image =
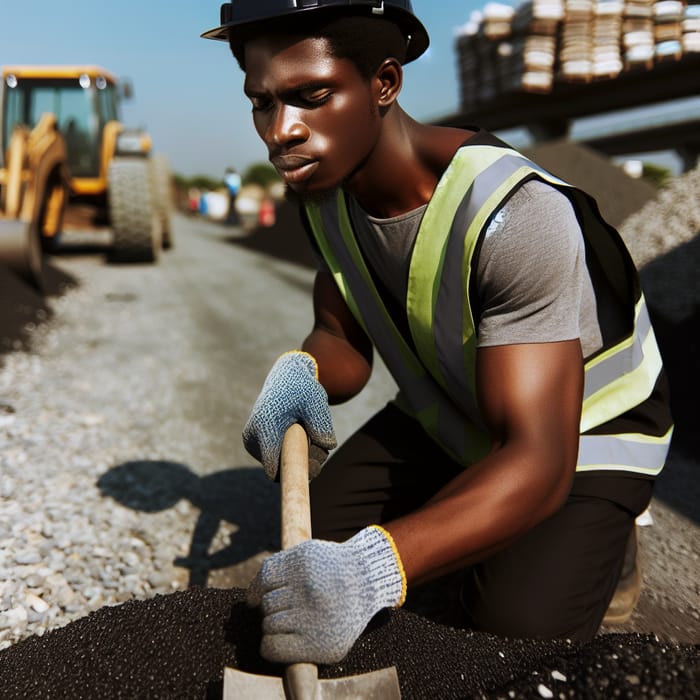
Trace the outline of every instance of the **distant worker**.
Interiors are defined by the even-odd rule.
[[[408,0],[320,0],[312,5],[281,0],[235,0],[222,6],[222,25],[204,35],[228,41],[245,75],[244,91],[252,103],[253,122],[290,194],[296,196],[319,261],[313,292],[314,325],[299,349],[282,354],[269,372],[243,432],[246,447],[276,479],[283,433],[295,421],[304,425],[309,436],[313,540],[267,557],[249,590],[249,603],[261,606],[264,617],[261,653],[270,661],[335,663],[345,656],[371,618],[382,608],[400,606],[412,588],[450,572],[462,572],[461,603],[470,627],[509,637],[592,639],[611,606],[628,549],[633,552],[635,519],[648,506],[656,476],[664,466],[672,431],[665,374],[634,264],[618,233],[602,220],[595,202],[483,130],[446,128],[415,122],[398,104],[406,63],[421,56],[430,39]],[[329,404],[346,401],[363,389],[371,374],[375,347],[396,381],[400,395],[366,422],[327,460],[336,443]],[[620,605],[612,606],[616,617],[631,613],[639,588],[633,577]]]
[[[200,213],[200,208],[201,192],[198,188],[192,187],[188,189],[188,200],[189,210],[190,214],[196,214]]]
[[[236,200],[241,188],[241,177],[234,168],[226,168],[224,180],[226,185],[229,197],[229,203],[228,212],[225,223],[229,225],[239,225],[240,222],[236,208]]]

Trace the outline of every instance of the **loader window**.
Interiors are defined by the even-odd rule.
[[[64,79],[46,80],[20,79],[16,88],[6,89],[8,117],[3,136],[6,145],[14,123],[23,123],[31,128],[37,124],[43,113],[50,112],[56,115],[58,125],[66,139],[68,154],[68,164],[73,177],[96,177],[99,173],[99,149],[101,142],[101,124],[96,111],[95,92],[92,87],[82,88],[76,80]]]
[[[10,136],[16,124],[24,123],[25,102],[24,93],[13,89],[7,89],[5,92],[6,99],[4,128],[2,136],[2,151],[4,153],[9,145]]]
[[[99,141],[99,125],[93,107],[93,90],[85,89],[74,83],[65,87],[53,86],[37,87],[32,90],[31,105],[31,118],[33,123],[37,122],[43,112],[52,112],[57,115],[58,124],[66,139],[69,166],[72,176],[95,176],[99,169],[98,145]]]
[[[112,121],[118,120],[118,101],[116,89],[114,85],[108,84],[102,89],[98,89],[97,94],[98,106],[98,110],[102,124]]]

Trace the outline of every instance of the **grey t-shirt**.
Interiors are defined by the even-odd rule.
[[[596,351],[602,343],[593,288],[586,264],[583,236],[571,203],[565,195],[543,181],[531,180],[520,186],[497,213],[486,231],[477,263],[476,288],[480,305],[480,322],[478,328],[478,347],[525,343],[555,342],[580,338],[584,358]],[[354,199],[349,199],[349,211],[361,248],[371,267],[400,305],[405,306],[410,256],[426,206],[389,219],[378,219],[367,214]]]

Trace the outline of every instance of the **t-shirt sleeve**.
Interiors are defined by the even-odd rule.
[[[480,306],[480,321],[478,327],[478,347],[526,343],[554,342],[581,338],[580,319],[581,299],[585,284],[590,284],[585,258],[585,250],[582,233],[571,203],[563,193],[540,181],[529,181],[516,190],[494,218],[484,235],[477,265],[476,288]]]

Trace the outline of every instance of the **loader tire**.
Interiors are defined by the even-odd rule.
[[[155,154],[151,160],[152,166],[156,200],[156,204],[159,214],[163,249],[169,249],[173,247],[174,243],[171,218],[172,206],[171,181],[171,172],[169,162],[167,158],[164,154]]]
[[[112,258],[119,262],[156,262],[162,244],[159,213],[156,205],[155,188],[149,160],[145,158],[115,158],[109,166],[108,175],[108,198],[109,214],[113,238]]]

